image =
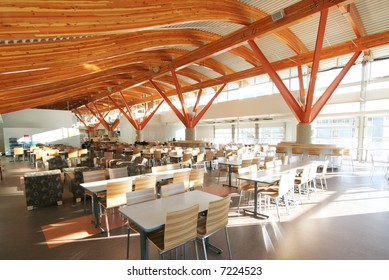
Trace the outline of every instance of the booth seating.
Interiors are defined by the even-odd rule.
[[[30,172],[24,174],[25,196],[26,198],[27,210],[32,210],[36,208],[54,205],[62,205],[62,196],[63,188],[61,182],[61,170],[53,170],[49,171]]]

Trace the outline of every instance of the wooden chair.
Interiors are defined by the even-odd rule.
[[[196,169],[191,169],[189,177],[189,187],[190,189],[194,189],[200,187],[204,190],[204,176],[205,172],[203,168],[198,168]]]
[[[174,172],[173,177],[173,183],[180,183],[180,182],[184,183],[184,185],[185,189],[189,189],[190,177],[191,170],[186,170],[188,171],[178,172]]]
[[[216,160],[215,162],[215,157],[214,153],[210,150],[207,150],[205,154],[205,158],[204,165],[205,163],[205,168],[207,168],[207,164],[209,163],[209,169],[214,169],[213,165],[217,164]]]
[[[181,167],[192,167],[192,154],[190,153],[184,153],[182,156],[182,161],[180,163]]]
[[[14,158],[14,161],[18,161],[17,160],[20,156],[22,157],[22,161],[26,160],[25,159],[24,152],[24,148],[22,147],[14,147],[13,151],[14,155],[13,154]]]
[[[126,165],[125,167],[111,168],[108,169],[109,178],[112,179],[117,178],[128,177],[128,170]]]
[[[242,198],[244,195],[249,194],[248,201],[250,198],[250,194],[254,192],[254,187],[253,183],[246,180],[239,180],[238,178],[238,182],[237,187],[238,185],[239,200],[237,208],[238,213],[241,204]],[[250,167],[242,167],[238,169],[238,176],[249,175],[250,173]]]
[[[92,171],[87,171],[83,172],[83,182],[85,183],[104,180],[106,179],[106,171],[104,170],[94,170]],[[84,190],[84,213],[86,213],[86,197],[89,196],[93,199],[93,193],[87,190]],[[106,197],[105,196],[105,192],[103,192],[98,194],[98,198]]]
[[[230,197],[229,195],[217,201],[210,202],[206,216],[200,216],[198,222],[197,231],[197,235],[202,241],[205,259],[207,260],[206,244],[206,240],[212,235],[220,230],[225,229],[225,236],[227,244],[229,254],[229,258],[231,261],[232,257],[227,227],[228,221],[228,216],[230,204]]]
[[[228,166],[224,164],[218,164],[218,184],[219,184],[221,173],[224,173],[228,174]],[[226,157],[218,157],[218,162],[222,162],[227,160]]]
[[[146,235],[150,242],[151,242],[158,248],[160,256],[164,253],[177,248],[193,240],[195,244],[196,257],[198,260],[198,253],[196,241],[197,235],[197,229],[198,217],[199,205],[197,204],[190,207],[180,210],[172,212],[168,212],[166,215],[166,220],[165,224],[164,229],[159,231],[148,233]]]
[[[126,194],[126,199],[127,203],[126,204],[127,206],[136,204],[156,199],[157,198],[155,193],[153,189],[149,188],[150,189],[136,190],[138,191],[128,192]],[[130,236],[131,230],[136,231],[134,232],[139,232],[139,229],[137,225],[129,221],[128,222],[127,243],[127,259],[129,259],[130,243]]]
[[[181,193],[183,193],[187,190],[186,189],[184,182],[180,182],[176,183],[173,183],[161,186],[161,188],[160,193],[161,197],[165,197]]]
[[[198,153],[193,164],[196,168],[202,167],[206,172],[205,157],[205,153]]]
[[[155,151],[154,149],[153,160],[153,166],[156,165],[162,165],[162,151],[157,149]]]
[[[115,210],[114,209],[127,204],[127,198],[126,194],[132,191],[132,179],[127,180],[118,182],[108,182],[107,185],[106,195],[106,199],[98,202],[101,207],[101,213],[103,209],[104,211],[105,219],[107,232],[107,236],[110,237],[110,231],[109,226],[108,215],[107,211],[111,209]]]
[[[146,189],[150,188],[154,190],[155,193],[156,185],[156,177],[154,176],[143,176],[135,179],[135,191]]]

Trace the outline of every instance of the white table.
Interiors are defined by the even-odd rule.
[[[306,160],[297,162],[288,164],[275,167],[260,171],[254,174],[250,174],[239,176],[238,179],[247,181],[254,182],[254,205],[253,210],[245,209],[243,210],[246,212],[252,213],[255,218],[260,218],[265,219],[269,216],[259,213],[257,207],[258,200],[257,196],[258,192],[258,183],[267,184],[273,184],[280,180],[282,174],[294,169],[300,169],[304,168],[304,166],[316,163],[324,164],[322,161]]]
[[[236,166],[239,167],[242,163],[242,161],[240,160],[235,160],[231,161],[219,161],[218,164],[227,165],[228,169],[228,184],[222,184],[231,187],[235,187],[237,186],[232,185],[232,166]]]
[[[120,208],[119,211],[126,217],[138,226],[140,230],[140,238],[141,260],[148,259],[148,253],[146,247],[146,233],[157,230],[162,228],[165,223],[166,215],[169,212],[176,211],[190,207],[197,204],[199,205],[199,213],[207,210],[208,208],[209,202],[215,201],[221,199],[222,197],[201,191],[196,190],[175,195],[141,203]]]
[[[105,192],[107,189],[107,184],[110,182],[119,182],[131,179],[132,181],[133,179],[133,185],[135,179],[142,176],[143,175],[135,175],[137,176],[133,176],[118,178],[106,180],[97,181],[93,182],[83,183],[80,184],[83,188],[91,192],[93,196],[92,197],[92,208],[94,219],[95,220],[91,222],[94,223],[96,228],[99,228],[103,233],[104,229],[100,226],[99,218],[98,203],[98,196],[97,198],[98,193]]]
[[[181,169],[176,169],[161,171],[149,173],[144,174],[147,176],[155,176],[157,181],[160,181],[172,179],[174,175],[174,173],[183,172],[185,172],[191,170],[191,168],[179,168]]]

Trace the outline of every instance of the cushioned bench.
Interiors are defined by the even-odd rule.
[[[61,182],[61,170],[52,170],[48,171],[30,172],[24,174],[25,196],[26,198],[27,210],[32,210],[35,208],[48,206],[55,205],[62,205],[62,194],[63,188]]]

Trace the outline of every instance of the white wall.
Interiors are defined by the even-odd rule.
[[[46,132],[61,128],[72,128],[72,125],[77,122],[76,117],[69,111],[48,110],[28,109],[2,115],[3,121],[3,131],[4,151],[9,153],[9,138],[20,138],[26,135],[32,136],[35,134]],[[74,137],[58,140],[50,144],[54,144],[61,143],[79,147],[81,141],[79,136],[72,136]]]

